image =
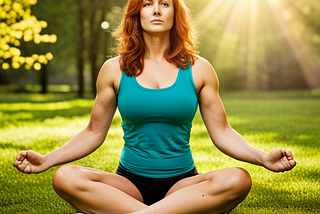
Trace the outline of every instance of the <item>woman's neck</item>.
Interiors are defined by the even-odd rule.
[[[170,33],[163,34],[159,35],[151,35],[147,33],[143,33],[145,45],[145,58],[154,60],[158,61],[162,61],[165,57],[166,50],[167,51],[170,47]]]

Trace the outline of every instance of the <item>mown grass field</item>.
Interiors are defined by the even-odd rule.
[[[320,151],[320,95],[318,90],[317,92],[304,92],[249,94],[223,94],[222,98],[231,124],[250,144],[268,152],[276,148],[287,148],[292,150],[297,161],[297,165],[294,170],[284,173],[272,173],[261,167],[233,160],[220,152],[213,146],[203,124],[199,112],[196,116],[193,126],[191,144],[196,164],[199,172],[203,173],[211,170],[237,166],[243,167],[249,171],[253,179],[253,187],[247,199],[232,212],[233,214],[246,213],[260,214],[265,213],[301,214],[312,213],[320,213],[320,167],[319,163]],[[51,185],[51,179],[57,167],[50,169],[43,173],[32,175],[26,175],[19,172],[12,166],[16,155],[21,150],[32,149],[42,154],[46,154],[62,145],[87,125],[92,105],[94,100],[82,99],[74,99],[72,95],[28,95],[0,94],[0,208],[0,213],[76,213],[73,209],[55,194]],[[122,136],[120,115],[117,113],[105,143],[93,154],[72,164],[93,167],[110,172],[115,172],[123,143]]]

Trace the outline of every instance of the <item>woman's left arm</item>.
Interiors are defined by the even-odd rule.
[[[217,76],[212,66],[205,59],[199,58],[193,67],[194,79],[199,92],[199,104],[202,117],[212,141],[218,149],[229,156],[239,160],[262,166],[274,172],[281,172],[291,170],[296,164],[292,153],[290,150],[282,149],[277,149],[269,153],[268,154],[258,149],[253,147],[246,142],[246,140],[231,127],[227,119],[225,111],[219,95],[219,85]]]

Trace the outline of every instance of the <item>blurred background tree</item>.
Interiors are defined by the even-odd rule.
[[[252,91],[312,89],[320,87],[320,19],[316,14],[320,14],[320,2],[312,0],[203,0],[185,0],[193,15],[195,24],[199,34],[199,54],[210,61],[218,73],[222,90],[243,90]],[[43,0],[32,6],[32,14],[36,17],[47,22],[48,26],[43,30],[44,34],[54,33],[59,39],[53,44],[22,43],[19,47],[22,53],[28,53],[35,51],[45,56],[46,51],[52,53],[55,58],[45,68],[49,85],[65,85],[59,91],[75,91],[81,98],[86,91],[95,94],[95,83],[99,69],[105,60],[115,55],[114,48],[116,43],[110,35],[118,25],[122,17],[123,8],[128,0],[113,1],[109,0]],[[39,84],[39,73],[34,65],[29,71],[24,68],[13,69],[8,59],[1,61],[2,67],[8,68],[8,62],[10,68],[2,72],[6,79],[1,83],[24,85],[28,84],[35,85]],[[12,0],[0,0],[1,14],[9,8],[5,9],[4,2],[19,2]],[[7,25],[5,19],[1,19],[1,26]],[[8,32],[5,30],[1,27],[1,32]],[[29,9],[24,9],[30,13]]]
[[[222,90],[278,90],[320,88],[320,29],[320,18],[315,14],[320,14],[320,2],[312,0],[207,0],[198,1],[187,0],[193,11],[196,26],[200,33],[201,42],[199,48],[200,54],[209,60],[215,68],[219,76]]]
[[[39,21],[35,16],[31,14],[31,5],[37,4],[37,0],[0,0],[1,9],[0,12],[0,61],[1,65],[0,72],[0,83],[4,82],[2,74],[2,70],[6,70],[10,68],[19,69],[21,65],[24,65],[25,69],[31,69],[32,67],[36,70],[41,70],[41,64],[46,65],[48,61],[53,59],[53,55],[49,52],[42,54],[33,53],[29,55],[23,45],[23,43],[32,41],[36,44],[44,43],[55,43],[57,39],[56,34],[45,34],[41,35],[40,32],[47,27],[47,21]]]
[[[39,84],[39,76],[42,88],[46,88],[46,84],[55,85],[62,85],[70,87],[60,87],[62,91],[70,91],[73,86],[76,86],[73,91],[77,91],[79,97],[83,96],[85,89],[85,85],[89,86],[87,90],[94,94],[96,89],[95,86],[96,77],[100,67],[106,58],[114,55],[111,51],[113,43],[109,41],[111,38],[111,32],[117,25],[120,19],[119,15],[122,11],[120,6],[124,5],[125,0],[120,0],[116,2],[109,0],[58,0],[54,1],[46,0],[42,0],[37,3],[33,1],[32,12],[32,16],[46,20],[49,24],[43,32],[55,32],[55,35],[59,38],[54,45],[46,45],[44,44],[36,46],[37,43],[25,44],[21,47],[25,52],[34,51],[50,51],[55,57],[49,65],[44,67],[45,75],[39,75],[35,68],[27,70],[20,68],[13,69],[5,64],[6,68],[3,75],[7,78],[1,84],[16,84],[22,86]],[[24,87],[19,87],[16,91],[22,91],[29,90]],[[13,4],[15,1],[7,0],[8,4]],[[105,22],[102,29],[101,22]],[[31,15],[31,6],[28,11]],[[2,3],[1,10],[5,7]],[[48,79],[48,81],[43,80]]]

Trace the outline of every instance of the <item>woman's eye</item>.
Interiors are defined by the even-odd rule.
[[[145,7],[150,7],[153,5],[150,3],[146,3],[142,6]],[[160,5],[163,7],[167,7],[170,5],[167,3],[161,3]]]

